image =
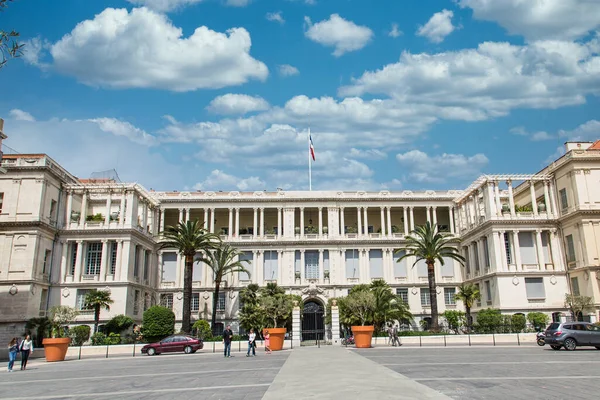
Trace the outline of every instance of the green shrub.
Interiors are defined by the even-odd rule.
[[[453,331],[454,333],[458,334],[461,327],[463,327],[465,323],[465,313],[461,311],[457,310],[447,310],[440,315],[445,318],[448,325],[448,329]]]
[[[488,308],[480,311],[477,313],[476,330],[477,333],[497,333],[504,323],[504,319],[499,309]]]
[[[116,333],[110,333],[106,338],[104,344],[109,345],[116,345],[121,343],[121,338],[120,334]]]
[[[525,315],[521,314],[515,314],[511,316],[511,322],[512,332],[516,333],[517,332],[521,332],[525,330],[526,326],[526,319]]]
[[[207,321],[203,320],[197,320],[193,325],[193,330],[196,331],[196,336],[206,341],[211,339],[213,335],[212,336],[212,331],[210,325]]]
[[[90,326],[86,325],[78,325],[80,326],[71,327],[69,331],[70,336],[71,340],[71,345],[76,346],[82,346],[85,342],[89,340],[91,330]]]
[[[153,306],[144,312],[143,317],[143,333],[144,339],[150,342],[158,341],[174,333],[175,315],[171,309],[160,306]]]
[[[106,340],[106,336],[104,333],[98,332],[91,336],[91,342],[93,346],[97,346],[104,345]]]
[[[115,333],[119,334],[128,329],[134,324],[134,320],[129,317],[121,314],[114,317],[108,322],[105,326],[106,333],[110,334],[111,333]]]
[[[527,319],[534,327],[536,331],[538,331],[545,328],[549,321],[549,316],[541,312],[531,312],[527,314]]]

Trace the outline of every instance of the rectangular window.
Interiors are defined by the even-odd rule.
[[[349,249],[345,251],[345,258],[346,266],[345,265],[346,272],[346,278],[359,278],[359,254],[358,250],[354,249]]]
[[[2,192],[0,192],[0,213],[2,213],[3,203],[4,193]]]
[[[406,250],[401,250],[397,252],[395,250],[394,255],[394,275],[395,277],[399,277],[406,278],[407,276],[407,266],[408,260],[406,259],[401,260],[403,261],[398,262],[398,260],[406,254]]]
[[[467,275],[470,275],[471,271],[470,254],[469,247],[467,246],[463,247],[463,248],[465,260],[465,266]]]
[[[51,260],[51,250],[45,250],[44,257],[44,259],[42,269],[42,274],[44,274],[44,275],[48,273],[48,268],[50,264]]]
[[[200,282],[202,281],[203,269],[202,271],[203,263],[200,261],[196,260],[193,264],[192,279],[193,282]]]
[[[396,294],[401,298],[404,303],[408,304],[408,288],[397,288],[396,290]]]
[[[567,209],[568,209],[568,199],[567,195],[566,188],[564,188],[559,190],[559,196],[561,208],[563,211]]]
[[[100,275],[100,270],[102,255],[102,242],[92,242],[88,244],[86,262],[85,275]]]
[[[134,266],[133,264],[134,269],[133,274],[134,272],[134,277],[138,277],[139,275],[139,246],[137,245],[135,246],[134,257]]]
[[[140,292],[139,290],[135,290],[134,293],[134,299],[133,310],[133,314],[136,315],[139,313],[139,306],[140,296]]]
[[[492,297],[491,284],[489,280],[488,280],[484,282],[485,287],[486,297],[487,302],[491,302],[492,301]]]
[[[566,239],[567,249],[567,262],[571,263],[576,261],[576,256],[574,242],[573,235],[568,235],[564,238]]]
[[[455,296],[456,289],[454,288],[444,288],[444,296],[445,304],[448,305],[456,305]]]
[[[505,232],[504,235],[505,255],[506,255],[507,265],[511,265],[512,263],[512,256],[509,233]]]
[[[224,312],[226,307],[226,293],[220,291],[217,304],[217,311]]]
[[[51,200],[49,217],[51,224],[55,222],[56,220],[56,215],[57,201],[55,200]]]
[[[534,265],[538,264],[537,256],[537,252],[535,247],[534,234],[533,232],[519,232],[518,237],[520,249],[521,260],[522,264],[529,265]]]
[[[482,242],[484,253],[484,266],[487,268],[491,267],[490,266],[490,259],[488,239],[487,237],[484,237]]]
[[[45,316],[46,312],[48,296],[48,290],[46,289],[42,289],[41,294],[40,302],[39,315],[41,316]]]
[[[571,280],[571,286],[573,295],[578,296],[580,296],[580,291],[577,277],[572,277]]]
[[[77,310],[81,311],[85,311],[87,310],[85,300],[86,295],[92,290],[90,289],[78,289],[76,293],[76,306]]]
[[[162,282],[175,282],[176,278],[177,262],[177,253],[171,252],[164,252],[162,259],[163,264],[162,267]]]
[[[478,290],[481,294],[480,289],[480,285],[478,282],[477,284],[475,284],[476,289],[477,287],[477,292]],[[481,306],[481,300],[480,297],[477,301],[477,306]]]
[[[551,252],[551,246],[550,241],[549,232],[543,232],[541,233],[542,243],[542,251],[544,259],[544,262],[547,264],[553,263]]]
[[[171,293],[162,293],[160,297],[161,306],[168,308],[172,310],[173,308],[173,294]]]
[[[425,260],[420,260],[416,265],[418,277],[422,278],[424,277],[428,277],[427,265]]]
[[[429,306],[431,305],[430,300],[430,295],[429,288],[421,288],[420,291],[421,305],[424,306]]]
[[[443,277],[453,277],[454,275],[454,260],[451,258],[443,257],[444,265],[440,265],[441,273]],[[437,261],[436,260],[436,265],[439,265]]]
[[[118,243],[116,242],[111,242],[110,264],[110,273],[111,275],[115,275],[116,271],[117,257],[117,253]]]
[[[476,243],[475,241],[471,247],[473,248],[474,262],[475,271],[480,271],[479,249],[479,246],[477,242]]]
[[[200,309],[200,293],[194,292],[193,294],[192,292],[191,305],[191,311],[194,312],[198,312]]]
[[[383,278],[383,253],[381,249],[374,249],[369,251],[370,276],[370,278]]]
[[[318,251],[305,251],[305,279],[319,279],[319,255]]]
[[[543,278],[525,278],[525,282],[527,297],[530,300],[545,299],[545,291]]]
[[[71,243],[71,248],[70,273],[71,276],[75,275],[76,261],[78,247],[78,244],[76,243]]]
[[[239,260],[250,273],[250,274],[243,272],[238,272],[238,277],[240,281],[250,281],[253,271],[253,262],[254,264],[253,255],[253,251],[245,251],[240,254]]]
[[[277,251],[264,251],[264,257],[263,268],[264,276],[263,274],[265,280],[277,280],[278,278],[277,274],[278,270],[278,255]]]
[[[149,266],[150,262],[149,258],[150,255],[148,251],[147,250],[143,250],[144,257],[143,272],[143,278],[144,280],[148,280],[149,272]]]

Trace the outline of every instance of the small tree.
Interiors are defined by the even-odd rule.
[[[91,328],[87,325],[80,325],[70,328],[69,332],[71,339],[71,345],[77,346],[81,346],[90,339]]]
[[[114,302],[111,298],[111,293],[107,290],[92,290],[86,294],[85,299],[85,308],[94,310],[94,333],[98,332],[98,327],[100,316],[101,309],[110,310],[110,305]]]
[[[465,320],[465,313],[461,311],[457,310],[447,310],[440,315],[445,318],[445,319],[448,324],[448,328],[458,335],[460,329],[464,326]]]
[[[497,332],[502,325],[504,320],[500,310],[496,309],[489,308],[481,310],[477,314],[477,331],[480,333],[493,333]]]
[[[49,318],[52,322],[52,336],[55,338],[64,338],[67,336],[68,328],[68,324],[74,321],[79,314],[79,312],[73,308],[68,306],[53,306],[49,311]]]
[[[194,323],[192,328],[196,331],[196,336],[204,340],[207,340],[212,338],[213,336],[212,331],[210,325],[208,321],[202,320],[198,320]]]
[[[149,342],[156,341],[173,334],[174,333],[175,315],[171,309],[160,306],[153,306],[144,312],[143,317],[143,335]]]
[[[113,333],[121,334],[124,331],[130,328],[134,323],[133,319],[125,315],[121,314],[112,318],[105,326],[106,331],[108,334]]]
[[[476,285],[470,284],[462,284],[459,288],[458,293],[455,294],[455,299],[462,301],[465,307],[466,315],[466,319],[467,329],[470,329],[473,324],[471,313],[471,309],[476,301],[481,299],[481,295],[479,290]]]
[[[260,306],[264,314],[265,321],[269,321],[270,328],[275,328],[284,327],[287,320],[290,317],[293,307],[292,299],[284,294],[279,294],[272,296],[262,296],[260,300]]]
[[[524,331],[526,327],[526,318],[524,314],[515,314],[511,316],[511,325],[512,331],[513,333],[520,332]]]
[[[536,331],[539,331],[547,325],[549,321],[549,316],[541,312],[531,312],[527,314],[527,319],[534,327]]]
[[[344,314],[342,318],[345,325],[350,326],[360,325],[365,326],[373,323],[373,315],[376,308],[376,301],[375,296],[371,291],[365,290],[357,290],[344,298],[342,303],[343,305]]]
[[[565,307],[568,308],[574,321],[579,321],[585,312],[593,309],[593,302],[592,297],[586,296],[575,296],[577,295],[565,294]]]
[[[247,331],[254,329],[258,331],[265,326],[264,315],[260,307],[259,292],[259,286],[256,284],[250,284],[240,292],[239,300],[241,307],[238,316],[239,321],[241,326]]]
[[[35,346],[41,348],[43,339],[52,335],[52,329],[53,325],[51,320],[46,317],[37,317],[29,319],[25,326],[27,333],[31,334],[31,330],[35,330],[36,334],[32,335],[35,341]]]

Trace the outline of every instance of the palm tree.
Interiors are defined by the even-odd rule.
[[[220,242],[220,238],[215,234],[207,232],[200,224],[197,219],[196,221],[179,222],[177,226],[168,226],[162,234],[165,240],[161,245],[160,249],[169,248],[176,248],[185,259],[184,266],[183,314],[181,330],[186,333],[191,333],[191,307],[193,267],[195,256],[200,252],[215,249]]]
[[[215,288],[213,299],[212,320],[211,326],[213,330],[213,334],[215,334],[215,328],[217,308],[220,288],[222,281],[226,279],[227,275],[239,272],[250,274],[250,272],[244,267],[243,263],[249,263],[249,260],[239,260],[239,256],[241,253],[235,248],[228,244],[223,244],[215,249],[214,251],[207,251],[205,257],[200,257],[199,261],[204,262],[212,271]]]
[[[410,320],[412,319],[412,315],[409,310],[408,305],[402,301],[401,297],[393,293],[392,290],[386,282],[382,279],[379,279],[372,282],[370,286],[370,290],[374,294],[376,307],[373,317],[374,324],[377,331],[383,331],[386,323],[396,321],[400,322]]]
[[[399,262],[408,257],[416,257],[413,267],[420,261],[424,260],[426,262],[428,275],[429,292],[431,307],[431,327],[433,331],[439,330],[438,319],[438,314],[437,297],[435,277],[435,265],[436,259],[443,266],[445,263],[444,258],[449,258],[457,261],[462,265],[465,261],[464,257],[459,254],[457,248],[451,244],[458,242],[450,233],[441,233],[428,222],[423,226],[419,226],[406,237],[407,242],[404,248],[397,250],[397,252],[403,251],[405,252],[397,261]]]
[[[86,294],[84,302],[85,302],[85,309],[93,309],[94,313],[94,333],[98,333],[98,327],[100,316],[101,309],[110,310],[110,306],[114,301],[112,300],[110,291],[106,290],[98,290],[94,289]]]
[[[472,284],[462,284],[459,288],[458,293],[455,294],[455,299],[461,300],[465,307],[467,322],[467,329],[471,330],[470,329],[472,325],[471,309],[475,301],[481,299],[481,295],[479,290],[477,286]]]

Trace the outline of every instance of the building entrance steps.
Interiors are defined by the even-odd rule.
[[[345,348],[334,346],[327,346],[319,348],[302,348],[294,349],[264,396],[263,400],[298,399],[379,399],[393,399],[446,400],[451,398],[428,387],[414,381]]]

